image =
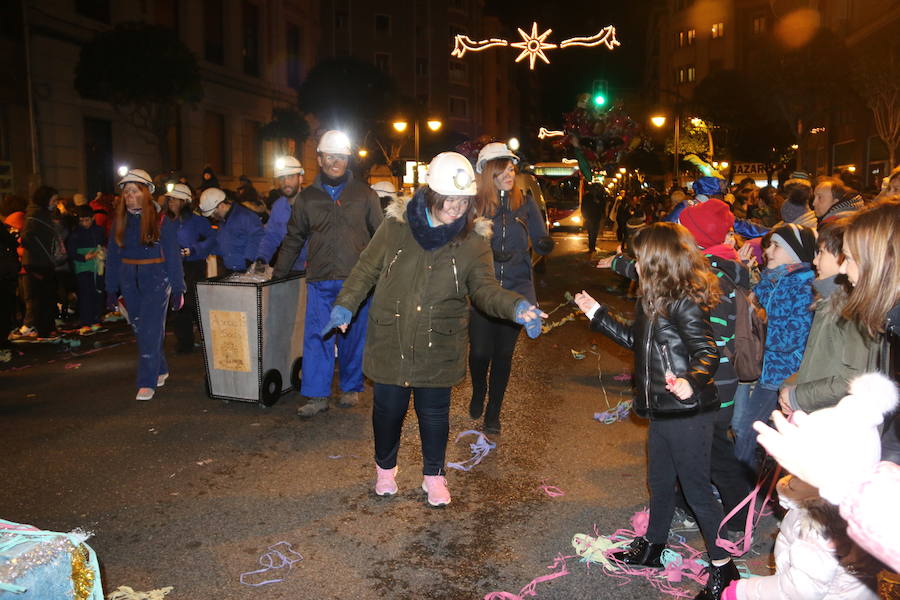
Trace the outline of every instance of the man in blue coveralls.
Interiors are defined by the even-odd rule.
[[[273,203],[268,220],[264,227],[264,233],[257,250],[255,270],[264,273],[266,265],[270,263],[286,234],[293,207],[299,197],[304,174],[304,170],[299,160],[291,156],[285,156],[276,161],[274,174],[282,195]],[[291,267],[291,271],[305,271],[307,256],[307,247],[305,246]]]
[[[338,353],[341,395],[337,403],[341,408],[358,404],[358,393],[363,390],[362,357],[365,339],[369,300],[363,304],[345,334],[331,330],[322,335],[322,330],[328,322],[333,304],[346,278],[383,219],[379,198],[364,182],[356,180],[348,167],[351,150],[350,140],[343,132],[331,130],[322,135],[317,148],[317,160],[321,170],[312,185],[304,189],[295,203],[272,277],[283,277],[289,273],[303,248],[308,242],[307,293],[303,354],[303,373],[300,392],[308,401],[297,410],[300,417],[309,418],[328,409],[335,364],[335,342]]]
[[[199,205],[201,214],[219,223],[214,253],[221,257],[227,274],[246,271],[253,264],[263,231],[261,221],[256,214],[239,204],[228,199],[224,191],[218,188],[211,187],[204,190],[201,195]]]

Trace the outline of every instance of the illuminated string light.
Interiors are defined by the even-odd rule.
[[[539,139],[543,139],[551,137],[559,137],[565,135],[565,131],[555,130],[548,130],[542,126],[539,130],[538,137]]]
[[[501,38],[492,38],[476,41],[465,35],[460,34],[455,36],[453,49],[450,54],[457,58],[463,58],[467,52],[477,52],[496,47],[511,47],[522,50],[514,61],[518,63],[528,57],[530,70],[534,70],[535,62],[539,58],[547,64],[551,63],[544,51],[553,49],[577,46],[586,47],[605,45],[610,51],[621,44],[616,37],[616,28],[611,25],[605,27],[592,36],[582,36],[570,38],[563,41],[559,45],[546,41],[553,29],[548,29],[539,35],[537,22],[533,22],[530,34],[521,29],[517,28],[522,41],[513,43]]]

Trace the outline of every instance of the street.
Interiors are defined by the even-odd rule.
[[[645,465],[646,422],[633,417],[608,425],[592,418],[630,395],[631,354],[589,329],[580,315],[533,340],[520,336],[504,407],[502,435],[490,437],[498,446],[469,471],[447,469],[452,502],[446,509],[430,509],[421,488],[421,460],[415,412],[408,413],[400,452],[397,497],[375,497],[371,420],[371,389],[367,386],[360,407],[331,410],[307,422],[295,416],[300,397],[293,391],[272,407],[208,399],[205,391],[202,355],[175,355],[172,336],[166,339],[171,376],[150,403],[134,401],[136,348],[123,323],[84,341],[80,347],[18,345],[15,359],[0,369],[0,434],[7,463],[0,503],[1,518],[59,532],[81,528],[94,534],[89,543],[99,556],[106,595],[123,585],[144,591],[174,586],[166,600],[218,598],[429,599],[476,599],[501,590],[515,595],[533,579],[553,573],[557,556],[573,557],[574,534],[608,535],[628,525],[632,515],[646,506]],[[605,289],[618,283],[614,275],[594,268],[582,235],[559,234],[545,270],[535,276],[539,302],[547,313],[564,300],[564,293],[586,289],[601,301],[623,309],[632,302]],[[566,574],[534,586],[540,599],[663,598],[643,579],[613,578],[577,557],[566,559]],[[447,461],[466,461],[474,435],[454,443],[457,434],[482,426],[467,415],[470,386],[466,380],[454,389]],[[256,587],[241,584],[241,574],[262,569],[259,557],[283,541],[303,557],[291,567],[244,576],[245,584],[281,580]],[[765,553],[748,561],[752,572],[765,573]],[[687,580],[673,585],[694,596],[700,586]],[[556,323],[575,309],[566,305],[549,316]],[[700,537],[688,535],[688,543],[702,550]],[[550,495],[541,485],[555,486],[563,495]],[[616,243],[606,238],[600,246],[610,252]]]

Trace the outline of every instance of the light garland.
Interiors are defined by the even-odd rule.
[[[539,58],[548,65],[550,62],[544,51],[553,49],[577,46],[586,47],[592,47],[604,45],[610,50],[622,44],[616,39],[616,28],[611,25],[605,27],[596,34],[589,36],[569,38],[558,44],[546,41],[553,29],[548,29],[539,35],[537,22],[533,22],[530,34],[520,28],[516,28],[523,41],[511,43],[507,39],[497,38],[492,38],[476,41],[465,35],[460,34],[455,36],[453,49],[450,54],[457,58],[463,58],[467,52],[477,52],[496,47],[513,47],[522,51],[515,59],[517,63],[528,58],[530,70],[534,70],[535,62]]]

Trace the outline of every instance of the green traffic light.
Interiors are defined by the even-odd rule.
[[[603,106],[606,102],[606,98],[601,94],[599,94],[594,97],[594,103],[599,106]]]

